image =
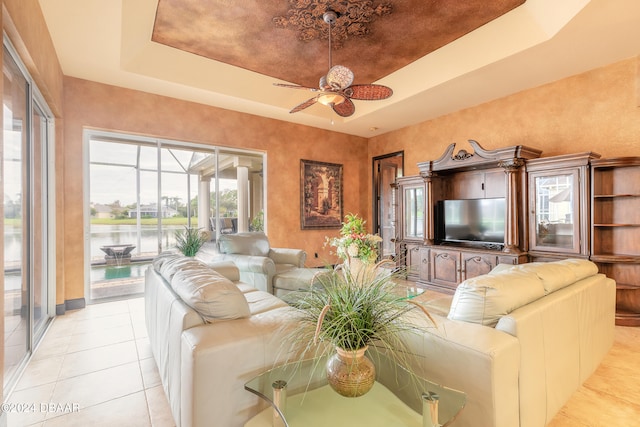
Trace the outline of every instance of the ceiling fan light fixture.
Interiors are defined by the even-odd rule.
[[[332,92],[326,92],[318,95],[317,102],[318,102],[326,106],[335,105],[339,105],[345,101],[345,97],[338,93]]]
[[[348,87],[352,84],[354,79],[354,75],[352,71],[348,68],[344,66],[340,65],[335,66],[331,67],[326,76],[326,80],[327,84],[333,88],[338,90],[342,90]]]

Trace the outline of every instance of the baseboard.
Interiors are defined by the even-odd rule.
[[[67,300],[62,304],[56,304],[56,315],[61,315],[65,314],[67,310],[81,309],[86,307],[86,302],[84,298],[76,298],[78,299]]]

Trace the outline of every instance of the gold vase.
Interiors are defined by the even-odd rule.
[[[366,393],[372,388],[375,381],[375,367],[371,361],[365,354],[368,347],[367,346],[353,351],[336,348],[336,353],[328,360],[326,368],[328,381],[331,387],[339,394],[346,397],[359,397]]]

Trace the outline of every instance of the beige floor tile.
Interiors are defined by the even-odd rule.
[[[153,357],[148,337],[144,338],[138,339],[137,338],[135,342],[138,352],[138,356],[140,360]]]
[[[90,304],[83,309],[69,311],[63,316],[68,316],[75,319],[81,319],[94,318],[129,312],[129,305],[126,299],[121,301],[116,301],[104,303]]]
[[[22,405],[19,412],[18,406],[14,406],[13,409],[7,412],[7,427],[22,427],[40,423],[44,421],[46,413],[46,405],[51,399],[55,385],[54,383],[47,384],[13,392],[11,396],[8,400],[9,404]]]
[[[162,385],[151,388],[145,390],[148,404],[150,417],[153,427],[175,427],[175,423],[171,412],[167,398],[162,386]]]
[[[95,427],[144,427],[151,426],[144,392],[139,392],[111,400],[107,402],[82,409],[78,411],[53,418],[47,418],[44,427],[84,427],[88,426]]]
[[[62,355],[36,360],[32,360],[26,368],[22,376],[16,386],[16,390],[20,390],[51,383],[55,383],[58,379],[65,355]]]
[[[117,398],[143,390],[142,379],[138,362],[134,362],[123,365],[71,378],[61,380],[57,382],[52,399],[52,402],[60,404],[78,404],[82,409]]]
[[[147,330],[144,317],[136,314],[132,314],[131,319],[133,329],[134,333],[136,339],[139,339],[148,337]]]
[[[97,371],[137,361],[138,357],[136,346],[134,341],[127,341],[110,345],[67,354],[64,358],[60,372],[60,379],[64,379]]]
[[[127,325],[88,333],[73,335],[70,340],[67,352],[71,353],[114,344],[132,340],[134,339],[133,331],[131,325]]]
[[[105,331],[109,329],[124,326],[131,326],[131,318],[129,313],[119,313],[112,315],[88,318],[78,322],[74,330],[74,335],[77,334],[90,333],[96,331]]]
[[[61,336],[50,336],[47,334],[44,338],[42,343],[38,346],[31,360],[39,360],[66,354],[71,340],[71,335]]]
[[[583,426],[602,427],[623,426],[631,426],[640,419],[640,405],[623,400],[607,397],[598,391],[594,391],[582,386],[572,397],[566,405],[561,409],[560,414],[578,423]]]
[[[154,359],[152,358],[148,358],[139,361],[143,380],[144,387],[145,389],[150,388],[161,385],[161,378]]]
[[[65,337],[69,336],[73,334],[76,326],[79,322],[78,320],[71,318],[67,318],[63,315],[61,316],[57,316],[52,323],[46,333],[47,339],[56,337]]]

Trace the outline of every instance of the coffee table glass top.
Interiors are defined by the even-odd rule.
[[[415,427],[432,426],[436,427],[449,425],[467,403],[465,393],[444,387],[413,375],[384,355],[370,348],[367,354],[376,366],[376,384],[365,396],[354,398],[343,397],[331,389],[327,382],[325,367],[328,356],[287,364],[268,370],[245,384],[245,389],[256,394],[272,405],[245,423],[245,427],[305,427],[366,425],[370,427],[383,426],[400,426]],[[428,420],[423,423],[423,412]]]

